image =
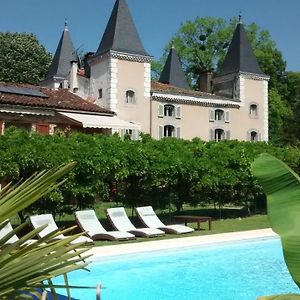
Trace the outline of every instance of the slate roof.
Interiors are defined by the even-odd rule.
[[[220,71],[217,75],[218,76],[240,72],[252,73],[253,74],[266,76],[262,71],[259,66],[256,58],[247,37],[244,27],[242,23],[238,23],[234,33],[233,37],[223,64]]]
[[[151,90],[153,94],[153,92],[162,93],[176,95],[182,96],[186,96],[202,98],[206,98],[220,100],[226,100],[235,101],[235,100],[228,98],[223,97],[213,94],[200,91],[196,91],[194,90],[176,87],[168,84],[164,84],[156,81],[152,81],[151,84]],[[235,102],[239,102],[239,100],[238,100]]]
[[[170,50],[169,54],[160,77],[159,82],[164,83],[170,84],[177,87],[182,88],[189,89],[189,86],[182,68],[180,60],[173,46]]]
[[[19,84],[15,84],[1,83],[1,86],[24,87],[30,89],[37,90],[41,92],[46,95],[42,97],[9,93],[0,92],[0,105],[17,105],[33,107],[37,108],[60,109],[101,113],[114,114],[114,113],[93,103],[83,99],[65,89],[54,90],[43,87],[31,85]]]
[[[63,78],[67,77],[71,69],[71,61],[77,61],[78,63],[78,57],[74,48],[70,33],[66,24],[62,34],[57,48],[51,64],[45,78],[46,79],[54,77],[63,77]]]
[[[111,50],[124,53],[132,54],[136,55],[149,56],[149,54],[145,51],[128,7],[126,0],[116,0],[115,4],[106,28],[98,49],[94,56],[103,54]]]

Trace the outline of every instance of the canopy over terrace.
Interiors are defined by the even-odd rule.
[[[58,113],[63,116],[78,123],[84,128],[96,128],[111,129],[113,133],[114,132],[119,132],[122,130],[126,130],[139,131],[141,127],[137,125],[130,122],[126,121],[120,119],[115,116],[107,116],[95,114],[85,113],[74,113],[59,111]]]

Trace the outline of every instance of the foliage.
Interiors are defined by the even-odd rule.
[[[278,144],[282,144],[283,142],[282,138],[285,134],[286,129],[285,127],[285,123],[287,119],[292,118],[293,114],[291,109],[289,105],[284,101],[276,89],[271,89],[269,92],[269,129],[270,127],[269,133],[269,137],[272,142]]]
[[[75,270],[84,268],[87,264],[84,260],[87,256],[82,254],[89,249],[82,249],[82,244],[78,243],[71,245],[70,243],[82,234],[75,235],[58,241],[52,241],[55,237],[62,233],[68,232],[74,228],[62,231],[57,230],[49,234],[40,240],[33,242],[28,241],[46,227],[44,225],[30,232],[24,236],[18,241],[11,244],[5,244],[13,235],[18,233],[27,224],[23,224],[0,239],[0,264],[1,268],[0,281],[0,299],[31,299],[29,293],[38,296],[39,294],[37,288],[45,289],[46,287],[50,287],[55,297],[54,287],[51,282],[52,278],[66,273]],[[1,192],[0,197],[0,230],[7,224],[7,220],[21,210],[52,190],[58,188],[65,180],[55,183],[59,179],[74,167],[74,162],[67,165],[52,169],[46,172],[44,171],[32,176],[20,184],[5,187]],[[42,282],[49,281],[49,285]]]
[[[286,98],[291,109],[293,113],[285,122],[285,128],[284,142],[288,144],[299,145],[300,129],[300,72],[287,72],[287,93]]]
[[[0,32],[0,63],[1,67],[0,72],[0,81],[8,82],[36,84],[45,76],[51,61],[51,56],[39,42],[34,34],[20,33]]]
[[[193,84],[197,83],[200,72],[211,70],[217,71],[223,63],[227,50],[237,23],[236,17],[228,21],[222,18],[204,17],[205,18],[196,17],[195,20],[190,20],[182,24],[165,48],[165,52],[163,58],[160,62],[161,63],[165,60],[171,46],[174,45],[177,52],[182,61],[184,70]],[[255,22],[248,25],[244,25],[249,40],[261,67],[264,72],[270,76],[270,88],[276,88],[282,95],[286,90],[286,71],[285,73],[286,64],[282,57],[281,53],[277,48],[275,43],[271,38],[268,30],[262,30]],[[155,62],[156,70],[159,70],[158,66],[159,62]]]
[[[268,154],[261,154],[252,164],[253,173],[257,177],[263,188],[263,189],[267,196],[268,206],[268,219],[273,230],[280,236],[285,260],[289,271],[295,283],[300,287],[300,275],[299,271],[300,267],[300,252],[299,254],[300,240],[299,232],[300,226],[299,218],[300,204],[300,180],[299,176],[281,161]]]
[[[73,133],[66,137],[58,135],[51,136],[41,135],[12,129],[6,131],[4,135],[0,137],[0,173],[3,183],[13,180],[15,182],[37,171],[54,167],[73,161],[77,161],[77,167],[68,174],[63,185],[53,190],[39,201],[22,211],[21,217],[25,220],[27,214],[50,212],[55,215],[66,213],[71,213],[76,210],[93,207],[96,201],[116,201],[130,207],[138,205],[151,205],[157,208],[166,208],[171,206],[180,210],[185,202],[195,206],[200,203],[214,205],[216,209],[228,204],[243,206],[250,213],[260,208],[260,199],[263,198],[261,188],[250,172],[250,164],[259,153],[267,152],[286,162],[296,171],[300,172],[300,151],[296,148],[284,148],[272,146],[262,142],[258,143],[227,141],[217,143],[213,142],[204,142],[197,138],[190,141],[172,138],[167,138],[157,141],[144,134],[140,141],[122,140],[118,136],[90,135],[79,133]]]

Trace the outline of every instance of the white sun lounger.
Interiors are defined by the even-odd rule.
[[[1,239],[8,234],[13,230],[12,226],[10,222],[8,222],[0,231],[0,239]],[[11,244],[19,241],[19,239],[17,235],[15,233],[9,240],[4,243],[7,244]],[[33,239],[30,239],[23,243],[28,245],[33,243],[37,241]]]
[[[119,207],[117,208],[110,208],[106,210],[107,216],[109,220],[112,224],[113,226],[116,230],[125,231],[129,232],[137,236],[144,237],[150,237],[161,236],[165,234],[164,232],[158,229],[152,228],[137,228],[132,224],[127,215],[124,208],[123,207]]]
[[[39,232],[38,236],[41,238],[45,237],[48,234],[58,229],[53,217],[52,214],[44,214],[42,215],[30,216],[30,221],[32,225],[35,229],[43,225],[48,225],[43,230]],[[80,243],[93,243],[93,240],[85,236],[80,236],[71,242],[71,244]],[[68,236],[62,235],[64,234],[60,234],[54,239],[63,239],[67,237]]]
[[[87,235],[93,240],[124,240],[135,239],[134,235],[128,232],[124,231],[106,231],[106,230],[99,221],[94,210],[87,210],[83,211],[79,211],[75,212],[75,217],[78,224],[81,229],[86,232]]]
[[[195,230],[194,229],[187,226],[181,225],[167,225],[163,224],[156,214],[153,209],[152,206],[145,206],[143,207],[139,207],[135,208],[138,217],[145,226],[152,228],[157,228],[162,230],[167,233],[176,234],[180,234],[193,232]]]

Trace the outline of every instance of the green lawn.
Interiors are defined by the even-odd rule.
[[[245,216],[245,212],[239,208],[224,208],[222,211],[222,216],[224,219],[219,219],[219,211],[214,210],[213,208],[195,207],[197,208],[186,206],[180,214],[193,215],[198,215],[211,216],[213,220],[212,225],[212,230],[208,230],[208,223],[201,223],[201,231],[196,230],[192,234],[178,235],[167,235],[163,237],[155,238],[138,238],[134,241],[121,242],[105,241],[97,241],[96,246],[108,245],[156,240],[170,238],[178,238],[190,236],[195,236],[220,233],[251,230],[266,228],[270,227],[268,221],[267,216],[263,214],[255,215],[249,217]],[[98,204],[95,208],[95,210],[99,219],[106,229],[112,229],[105,216],[105,208],[116,207],[116,203],[101,203],[101,205]],[[56,219],[59,226],[70,226],[75,224],[74,216],[70,215],[65,215]],[[166,211],[156,211],[161,220],[167,224],[172,224],[172,216],[174,212],[170,213]],[[132,213],[131,209],[126,209],[133,223],[138,227],[143,227]],[[198,228],[196,223],[189,223],[188,225],[194,228]]]

